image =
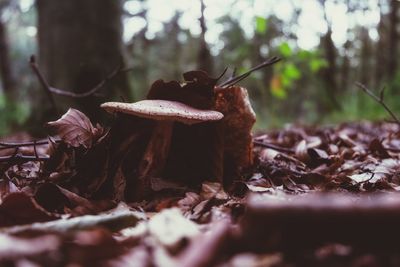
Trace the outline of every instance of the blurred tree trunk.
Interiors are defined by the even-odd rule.
[[[390,0],[390,28],[388,56],[388,71],[387,69],[388,77],[389,79],[393,79],[396,73],[398,64],[397,55],[398,57],[398,38],[399,38],[397,29],[398,23],[398,16],[399,4],[398,0]]]
[[[369,87],[372,75],[371,74],[371,65],[372,51],[372,47],[371,40],[369,36],[368,29],[364,28],[360,28],[360,35],[362,43],[361,49],[360,72],[360,82],[368,87]]]
[[[337,99],[337,94],[338,88],[336,78],[337,73],[336,58],[337,54],[335,46],[332,39],[332,32],[329,26],[327,33],[322,37],[321,41],[324,51],[325,58],[328,64],[328,66],[322,70],[322,74],[325,85],[325,89],[327,93],[328,99],[329,97],[330,107],[325,107],[329,110],[336,109],[342,109]]]
[[[129,59],[134,59],[135,63],[134,65],[132,61],[128,64],[133,66],[132,69],[133,81],[132,85],[133,93],[133,100],[137,101],[144,98],[146,96],[148,88],[150,88],[149,71],[150,73],[149,62],[149,51],[153,41],[149,39],[145,36],[148,30],[148,20],[147,15],[148,11],[145,5],[144,1],[140,1],[141,5],[142,11],[136,14],[130,14],[129,17],[139,17],[143,19],[146,23],[144,27],[137,34],[132,36],[132,37],[126,46]]]
[[[2,85],[4,93],[8,100],[15,100],[16,94],[15,89],[16,91],[16,84],[15,75],[13,71],[10,56],[9,42],[8,38],[6,25],[2,19],[0,19],[0,72]]]
[[[348,51],[349,51],[351,46],[351,42],[348,40],[347,40],[344,45],[344,55],[342,60],[341,71],[340,69],[341,74],[340,75],[341,79],[340,82],[340,86],[343,90],[347,90],[348,88],[349,82],[350,64],[350,60],[348,55]]]
[[[203,0],[200,0],[201,6],[201,15],[199,19],[201,31],[200,38],[200,44],[198,56],[198,69],[203,70],[207,72],[212,76],[213,74],[213,60],[208,46],[205,39],[205,35],[207,31],[207,29],[204,16],[205,5]]]
[[[167,59],[167,63],[172,65],[174,67],[170,67],[172,71],[172,75],[171,78],[173,79],[177,79],[177,80],[181,79],[183,70],[182,71],[181,56],[182,50],[182,46],[178,38],[179,34],[181,31],[181,29],[178,22],[182,14],[180,12],[176,12],[174,16],[169,23],[167,23],[165,27],[165,31],[167,34],[168,41],[171,42],[171,47],[173,52],[175,53],[171,53],[171,57]]]
[[[256,66],[267,59],[261,54],[261,48],[263,44],[264,44],[270,47],[270,40],[264,36],[256,32],[251,42],[251,62],[252,66]],[[266,102],[271,101],[271,91],[266,89],[266,85],[270,84],[273,74],[273,68],[267,68],[269,67],[258,70],[261,74],[261,79],[257,79],[257,83],[256,88],[258,88],[257,93],[262,101]]]
[[[387,27],[385,24],[385,17],[382,13],[382,10],[380,13],[380,20],[377,28],[379,37],[379,39],[376,45],[375,64],[375,87],[380,87],[381,83],[385,77],[385,68],[387,65],[387,57],[386,53],[381,52],[383,51],[387,51],[387,42],[388,44],[387,35],[388,37],[387,31]]]
[[[118,0],[102,0],[100,4],[99,0],[64,0],[60,1],[48,0],[36,0],[38,15],[39,61],[39,65],[50,84],[55,87],[81,93],[88,91],[101,81],[120,64],[122,53],[122,23],[121,19],[122,9],[122,2]],[[117,96],[122,96],[130,99],[130,90],[126,73],[120,73],[116,78],[108,83],[99,93],[102,97],[94,96],[74,100],[76,105],[91,118],[98,122],[100,113],[99,105],[103,102]],[[48,119],[43,114],[41,119]]]
[[[321,38],[320,42],[323,49],[325,58],[328,64],[328,66],[322,70],[322,75],[326,92],[327,97],[329,102],[326,102],[325,106],[320,108],[321,110],[330,111],[334,109],[338,110],[342,109],[337,99],[338,87],[336,78],[337,74],[337,65],[336,63],[337,51],[332,39],[332,25],[327,16],[326,7],[326,0],[319,0],[323,10],[323,14],[328,28],[326,33]]]

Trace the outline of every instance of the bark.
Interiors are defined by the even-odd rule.
[[[205,35],[207,31],[207,28],[205,23],[204,12],[205,8],[204,1],[202,0],[200,1],[201,5],[201,15],[199,19],[201,29],[200,40],[200,46],[198,56],[198,69],[203,70],[209,73],[210,74],[212,74],[213,70],[213,63],[212,56],[211,56],[209,48],[205,40]]]
[[[397,30],[398,22],[398,16],[399,2],[396,0],[391,0],[390,3],[390,28],[388,56],[388,71],[387,69],[388,77],[389,79],[393,79],[396,73],[398,62],[397,63],[398,41],[398,34]]]
[[[360,79],[361,83],[367,86],[367,88],[370,84],[371,80],[371,63],[370,59],[372,58],[372,47],[371,40],[369,37],[368,31],[366,28],[362,28],[361,31],[361,38],[362,42],[361,53]]]
[[[322,43],[324,51],[326,61],[328,62],[328,66],[322,72],[323,77],[325,85],[325,89],[330,102],[330,109],[342,109],[337,99],[337,93],[338,89],[336,79],[337,70],[336,61],[337,52],[332,39],[332,32],[329,28],[327,32],[322,38]]]
[[[343,61],[341,67],[341,78],[340,87],[344,90],[348,89],[349,82],[350,64],[350,60],[348,55],[347,52],[350,48],[351,43],[349,42],[351,41],[347,41],[344,45],[345,53],[343,57]]]
[[[121,16],[122,10],[121,1],[113,0],[103,0],[100,5],[97,0],[66,0],[62,1],[42,0],[36,0],[38,15],[39,62],[40,66],[51,85],[58,88],[70,90],[79,93],[88,91],[107,76],[120,62],[122,54],[122,27]],[[99,120],[99,104],[116,96],[130,97],[128,80],[126,74],[122,73],[100,91],[101,96],[91,96],[80,100],[76,100],[75,104],[92,119]]]
[[[248,198],[246,212],[241,221],[242,227],[242,239],[240,243],[244,249],[262,252],[278,251],[295,252],[305,249],[313,249],[323,244],[336,243],[353,246],[359,248],[379,250],[383,251],[396,250],[400,244],[400,232],[398,228],[400,221],[400,198],[384,195],[365,195],[353,196],[348,194],[332,193],[330,194],[311,194],[307,196],[295,197],[289,199],[264,198],[253,195]]]
[[[341,107],[337,98],[338,88],[336,79],[337,73],[337,67],[336,63],[337,51],[332,39],[332,25],[327,16],[326,9],[326,5],[325,7],[326,2],[325,0],[321,0],[320,3],[322,7],[325,21],[326,21],[328,27],[327,31],[325,35],[321,37],[321,44],[323,48],[324,52],[325,58],[328,64],[327,68],[323,69],[322,74],[323,79],[327,97],[329,98],[329,103],[327,103],[328,110],[326,111],[330,111],[333,109],[340,110]],[[325,109],[326,107],[322,108]]]
[[[388,44],[387,35],[387,28],[386,21],[384,16],[381,11],[380,18],[380,20],[378,25],[378,29],[379,39],[376,45],[375,64],[375,87],[380,87],[381,83],[385,77],[385,68],[387,65],[387,57],[386,53],[382,53],[382,51],[387,51],[387,42]]]
[[[12,65],[10,59],[10,52],[9,43],[6,26],[4,22],[0,18],[0,67],[1,81],[4,93],[9,100],[15,100],[15,95],[16,83],[15,76],[13,72]]]

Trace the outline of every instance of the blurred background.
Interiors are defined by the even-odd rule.
[[[258,71],[240,84],[248,88],[258,119],[257,128],[276,128],[288,123],[322,124],[365,119],[376,120],[386,117],[385,111],[353,84],[358,81],[377,93],[382,86],[386,86],[386,102],[395,112],[400,113],[399,32],[399,1],[395,0],[205,0],[101,0],[0,0],[0,68],[1,84],[0,107],[0,134],[4,135],[24,128],[39,135],[45,122],[56,118],[71,106],[75,107],[86,113],[95,121],[100,121],[104,113],[99,113],[98,105],[107,100],[139,100],[144,97],[152,82],[158,79],[171,80],[181,80],[183,72],[195,69],[203,69],[215,77],[220,75],[226,66],[230,75],[235,68],[238,75],[272,56],[280,56],[283,60],[274,66]],[[132,67],[130,72],[121,73],[94,96],[78,99],[55,95],[57,111],[53,107],[29,65],[29,56],[36,54],[39,66],[50,85],[60,89],[81,93],[91,89],[117,67],[122,56],[125,66]]]

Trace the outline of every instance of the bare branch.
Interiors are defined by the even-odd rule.
[[[277,151],[288,153],[294,153],[294,150],[289,148],[281,147],[270,143],[266,143],[261,141],[255,140],[253,140],[253,144],[257,146],[259,146],[276,150]]]
[[[0,158],[0,163],[8,163],[17,164],[32,161],[46,161],[50,158],[47,156],[32,156],[17,154],[14,155],[1,157]]]
[[[48,84],[34,59],[33,55],[31,58],[31,66],[43,86],[46,90],[46,92],[52,93],[57,95],[75,98],[83,98],[88,97],[94,94],[99,90],[104,87],[105,84],[111,80],[120,73],[129,71],[132,69],[130,68],[123,68],[123,65],[122,60],[114,70],[94,87],[88,91],[83,93],[76,93],[52,87]],[[33,62],[32,64],[32,59],[33,57]]]
[[[373,92],[366,87],[366,86],[359,82],[354,83],[360,88],[368,95],[374,100],[382,106],[388,113],[393,119],[396,123],[400,125],[400,121],[398,118],[386,104],[383,99],[384,99],[384,94],[383,92],[384,88],[381,90],[380,97],[376,96]]]
[[[252,68],[248,71],[238,76],[233,77],[227,80],[218,86],[225,88],[233,85],[248,77],[251,73],[260,69],[271,65],[281,60],[281,59],[277,57],[273,57],[256,66]]]
[[[46,139],[42,140],[25,142],[16,143],[18,142],[11,143],[9,142],[0,142],[0,150],[5,149],[15,148],[31,146],[43,145],[48,144],[49,141]],[[52,141],[56,142],[60,142],[62,140],[57,139]]]
[[[38,78],[48,97],[52,106],[53,110],[58,113],[58,109],[57,108],[56,103],[53,96],[51,92],[51,89],[49,85],[44,77],[40,71],[36,62],[35,56],[33,54],[30,58],[30,65],[32,69]]]

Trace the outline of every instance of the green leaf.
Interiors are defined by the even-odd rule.
[[[289,43],[286,42],[282,43],[279,47],[279,51],[283,57],[288,57],[292,55],[292,50],[288,44]]]
[[[311,56],[312,58],[312,52],[305,50],[300,50],[297,55],[298,55],[298,57],[302,60],[308,60]]]
[[[312,72],[317,72],[322,68],[326,67],[327,65],[327,64],[326,60],[322,59],[312,59],[309,64],[309,66]]]
[[[278,89],[272,90],[271,89],[271,94],[275,97],[279,99],[286,99],[287,97],[287,93],[285,89],[284,88],[280,88],[277,90]]]
[[[268,24],[267,19],[259,16],[257,16],[256,19],[256,33],[261,34],[265,34],[267,30]]]
[[[292,79],[291,79],[286,76],[282,75],[281,79],[282,87],[286,88],[290,88],[292,84]]]
[[[300,78],[301,78],[301,73],[299,69],[292,63],[289,63],[284,67],[283,74],[284,77],[289,79],[290,80],[296,80]]]

